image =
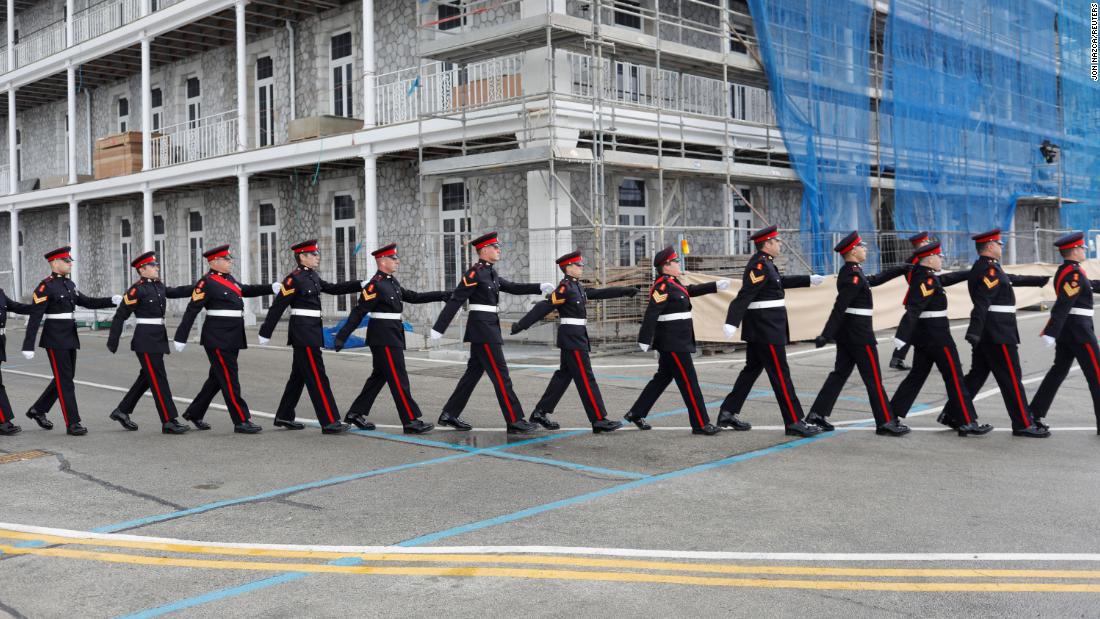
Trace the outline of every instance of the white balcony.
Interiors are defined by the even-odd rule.
[[[237,120],[236,111],[229,111],[163,128],[153,136],[150,168],[157,168],[230,154],[237,151]]]
[[[523,55],[512,55],[474,63],[460,68],[445,69],[442,63],[432,63],[421,67],[406,69],[378,76],[376,82],[376,121],[378,125],[388,125],[414,120],[421,114],[430,116],[459,113],[517,99],[523,95],[522,81]]]
[[[66,47],[65,40],[65,21],[58,21],[26,35],[21,38],[19,43],[15,45],[16,67],[21,67],[61,51]],[[6,65],[2,68],[6,70]]]
[[[74,44],[82,42],[107,33],[137,19],[141,16],[141,8],[142,0],[107,0],[89,7],[83,11],[74,14],[73,21],[73,30]]]
[[[10,165],[0,166],[0,195],[7,194],[9,190],[10,176]]]

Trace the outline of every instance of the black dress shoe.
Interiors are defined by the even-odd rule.
[[[273,422],[275,427],[281,427],[290,430],[300,430],[304,429],[305,425],[301,423],[294,420],[285,420],[277,419]]]
[[[78,422],[74,422],[67,427],[66,432],[68,435],[77,436],[82,436],[88,433],[87,429],[81,424]]]
[[[959,425],[957,421],[955,421],[953,417],[948,416],[948,412],[941,412],[937,417],[936,421],[942,425],[949,427],[953,429],[958,429]]]
[[[536,430],[537,426],[529,421],[524,419],[520,419],[514,423],[507,424],[507,434],[527,434]]]
[[[124,413],[118,409],[116,409],[108,416],[113,420],[118,421],[123,428],[129,431],[135,431],[139,429],[137,424],[131,420],[128,414]]]
[[[1052,434],[1048,428],[1042,428],[1033,424],[1027,428],[1021,429],[1013,429],[1012,434],[1014,436],[1038,438],[1044,438],[1048,437]]]
[[[622,427],[622,422],[608,419],[603,419],[592,424],[592,430],[594,434],[605,433],[612,432]]]
[[[803,421],[797,421],[797,422],[787,425],[785,429],[785,434],[789,436],[798,436],[807,437],[814,436],[822,431],[819,427],[807,424]]]
[[[805,421],[818,427],[823,431],[832,431],[836,428],[832,424],[828,422],[826,418],[815,412],[811,412],[806,416]]]
[[[171,421],[162,424],[162,434],[183,434],[191,430],[188,426],[180,424],[174,420],[169,420]]]
[[[21,430],[20,426],[15,425],[10,422],[5,422],[0,425],[0,435],[13,435],[18,434]]]
[[[472,429],[471,425],[463,421],[457,416],[444,412],[440,416],[437,422],[438,426],[448,426],[460,431],[468,431]]]
[[[983,435],[989,433],[994,428],[988,424],[979,424],[976,422],[970,422],[972,423],[959,426],[957,430],[959,436],[976,435],[974,436]]]
[[[911,431],[909,427],[902,424],[896,419],[892,419],[892,420],[876,428],[876,435],[903,436]]]
[[[235,424],[234,429],[234,433],[251,434],[256,434],[262,432],[262,427],[249,421],[242,422],[244,423]]]
[[[698,434],[712,436],[720,432],[720,428],[712,424],[709,423],[699,428],[693,428],[692,434]]]
[[[52,422],[46,417],[45,413],[39,413],[32,408],[26,413],[28,417],[35,421],[39,427],[45,430],[51,430],[54,426]]]
[[[201,431],[208,430],[212,427],[200,418],[195,418],[189,417],[186,413],[182,415],[183,419],[191,423],[197,429]]]
[[[365,430],[372,431],[376,429],[376,425],[366,419],[366,415],[358,413],[347,413],[345,417],[344,421],[353,424],[360,429]]]
[[[347,432],[351,427],[350,425],[340,422],[329,424],[322,427],[322,434],[341,434]]]
[[[730,428],[736,431],[746,431],[751,430],[752,426],[749,422],[741,420],[736,414],[725,410],[721,410],[717,422],[717,426],[721,428]]]
[[[889,367],[892,369],[903,371],[909,370],[910,368],[905,362],[903,358],[893,357],[889,363]]]
[[[422,434],[430,431],[436,427],[432,424],[423,422],[419,419],[416,419],[404,425],[403,430],[403,434]]]
[[[633,413],[627,413],[624,417],[625,421],[633,423],[639,430],[650,430],[652,427],[643,416],[634,417]]]
[[[548,430],[557,430],[561,427],[559,423],[550,420],[546,413],[539,410],[535,410],[530,417],[530,421],[539,425]]]

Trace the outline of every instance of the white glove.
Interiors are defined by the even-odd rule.
[[[727,324],[723,324],[723,332],[727,339],[732,339],[736,334],[738,330],[738,327]]]
[[[650,348],[650,345],[639,342],[638,344],[640,348],[643,352],[647,352]]]
[[[1053,348],[1056,344],[1056,339],[1050,336],[1043,334],[1041,337],[1044,343],[1047,348]]]
[[[270,342],[270,338],[267,338],[262,336],[258,336],[258,340],[260,345],[262,346],[266,346]]]
[[[175,347],[176,352],[181,352],[185,349],[186,345],[186,343],[179,342],[177,341],[173,341],[174,349]]]
[[[117,306],[118,305],[122,302],[123,297],[120,295],[115,295],[111,296],[111,301],[113,305]]]
[[[903,348],[906,344],[907,343],[900,339],[895,337],[893,341],[894,341],[894,343],[895,349],[899,349]]]
[[[34,358],[35,354],[36,353],[32,350],[33,351],[22,351],[22,356],[23,354],[24,358],[29,360]]]
[[[369,285],[370,281],[371,280],[363,280],[359,282],[361,288],[365,288]]]
[[[816,274],[811,274],[810,277],[811,286],[819,286],[824,282],[825,278],[824,276]]]
[[[547,294],[551,293],[554,289],[553,285],[549,283],[541,283],[540,286],[541,291],[543,294]]]
[[[719,279],[716,283],[717,290],[728,290],[730,283],[730,279]]]
[[[281,289],[281,284],[278,282],[273,282],[271,285],[272,292],[276,294],[280,293]]]
[[[438,332],[433,329],[430,332],[430,339],[433,340],[437,340],[442,339],[443,335],[443,334]]]

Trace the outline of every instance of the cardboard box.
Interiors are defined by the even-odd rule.
[[[140,171],[142,167],[142,132],[126,132],[107,136],[96,140],[93,156],[93,163],[95,180],[125,175]]]
[[[64,186],[68,184],[68,175],[58,175],[54,176],[42,177],[39,181],[39,189],[50,189]],[[93,179],[93,175],[87,175],[77,174],[77,183],[82,183]]]

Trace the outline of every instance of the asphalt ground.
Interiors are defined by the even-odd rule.
[[[77,370],[79,408],[90,433],[82,438],[65,436],[58,407],[49,414],[58,427],[44,432],[22,414],[51,378],[44,354],[25,362],[17,352],[22,330],[11,327],[3,379],[24,433],[0,439],[0,610],[15,617],[219,616],[640,616],[1100,616],[1100,441],[1082,372],[1071,371],[1048,418],[1055,435],[1041,440],[1012,437],[1004,404],[992,378],[979,395],[977,413],[997,430],[983,437],[961,438],[933,421],[945,399],[944,383],[934,371],[908,421],[915,431],[902,439],[874,435],[866,391],[854,375],[832,414],[841,429],[809,439],[786,437],[766,377],[761,377],[743,415],[755,428],[710,437],[691,435],[683,402],[673,386],[653,408],[654,431],[591,435],[576,392],[567,393],[555,416],[563,430],[508,437],[489,381],[481,381],[463,417],[476,427],[468,434],[441,428],[417,438],[401,435],[395,405],[385,389],[371,415],[379,431],[322,436],[305,394],[297,409],[306,431],[277,430],[270,425],[291,361],[286,346],[253,347],[241,354],[242,395],[265,430],[257,436],[236,435],[220,396],[207,416],[213,431],[161,436],[151,397],[134,414],[140,430],[128,433],[107,417],[139,370],[132,352],[107,353],[104,332],[83,332]],[[596,357],[596,376],[613,416],[625,413],[656,367],[653,354]],[[464,367],[458,356],[408,352],[412,393],[432,423]],[[517,347],[508,351],[515,389],[529,414],[558,360],[554,349]],[[794,385],[806,411],[834,361],[834,349],[801,345],[789,348]],[[695,358],[712,419],[743,363],[743,352]],[[339,405],[349,405],[370,369],[370,354],[361,349],[324,356]],[[200,345],[167,359],[171,387],[181,412],[206,376],[208,364]],[[1023,376],[1030,396],[1054,358],[1037,337],[1043,315],[1023,312],[1021,318]],[[883,378],[890,395],[905,374],[885,369]],[[879,357],[888,360],[890,333],[882,332]],[[955,328],[966,368],[970,350]]]

